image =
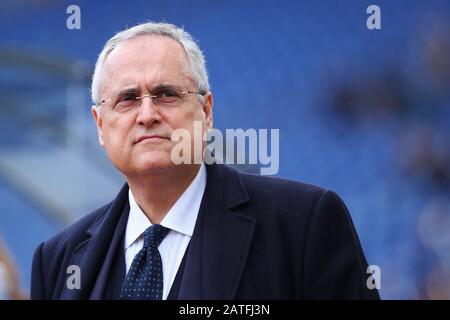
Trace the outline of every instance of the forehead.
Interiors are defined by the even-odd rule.
[[[150,87],[162,83],[173,83],[182,85],[191,80],[189,74],[189,61],[186,53],[182,46],[176,41],[170,38],[164,36],[144,35],[132,38],[120,44],[109,54],[104,63],[102,73],[102,92],[113,91],[128,86],[145,86]]]

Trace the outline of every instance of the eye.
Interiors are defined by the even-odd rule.
[[[163,88],[156,90],[153,94],[157,102],[169,104],[170,103],[174,103],[178,101],[180,97],[180,95],[176,90],[168,88]]]
[[[135,101],[137,97],[137,95],[132,93],[128,93],[126,94],[125,94],[119,98],[118,102],[124,102]]]
[[[179,96],[175,90],[167,89],[160,89],[162,90],[158,90],[155,94],[157,97],[166,98],[178,97]]]
[[[133,107],[139,96],[135,93],[124,93],[117,98],[117,101],[114,107],[115,111],[122,111],[127,110]]]

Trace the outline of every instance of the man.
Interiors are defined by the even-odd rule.
[[[213,115],[212,108],[213,102],[202,52],[187,32],[172,25],[163,23],[146,23],[121,32],[108,41],[98,59],[93,77],[92,92],[94,103],[92,113],[97,125],[99,142],[105,149],[111,161],[125,176],[127,183],[112,202],[97,210],[39,246],[34,256],[31,294],[34,299],[323,299],[377,299],[378,293],[367,288],[366,261],[346,207],[335,193],[302,183],[241,173],[223,165],[189,164],[176,165],[170,156],[176,142],[170,139],[174,129],[186,129],[195,139],[194,121],[201,122],[201,134],[212,128]]]

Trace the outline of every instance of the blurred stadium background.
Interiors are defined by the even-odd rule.
[[[348,205],[369,262],[381,266],[381,296],[385,299],[450,299],[450,1],[283,1],[212,1],[202,0],[180,1],[100,1],[2,0],[0,6],[0,233],[16,263],[24,292],[29,289],[32,254],[37,245],[81,216],[112,199],[124,180],[110,164],[97,142],[95,126],[90,114],[90,78],[97,55],[107,39],[127,26],[150,20],[170,22],[185,27],[199,42],[206,55],[214,97],[215,127],[220,128],[280,128],[280,176],[320,185],[337,191]],[[366,9],[372,3],[381,7],[382,30],[368,30]],[[68,30],[66,9],[71,3],[81,7],[81,30]]]

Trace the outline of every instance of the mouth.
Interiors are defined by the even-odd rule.
[[[137,144],[144,141],[149,142],[160,142],[166,140],[170,140],[162,136],[156,135],[145,135],[143,136],[142,136],[137,139],[136,138],[135,144]]]

